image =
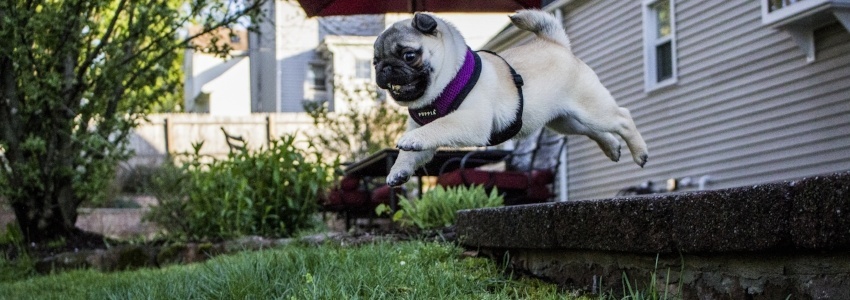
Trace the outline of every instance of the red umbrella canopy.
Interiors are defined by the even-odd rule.
[[[308,16],[321,16],[392,13],[405,13],[418,11],[441,12],[510,12],[525,8],[541,8],[541,0],[534,1],[530,0],[386,0],[382,1],[376,0],[298,0]]]

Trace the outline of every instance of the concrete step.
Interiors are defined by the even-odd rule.
[[[729,189],[531,205],[459,211],[457,221],[457,234],[464,245],[495,257],[508,257],[513,266],[541,277],[547,277],[568,287],[592,290],[596,280],[621,282],[624,273],[635,272],[647,276],[657,269],[656,259],[660,259],[660,264],[675,271],[684,266],[686,277],[674,278],[690,291],[680,295],[686,298],[711,299],[700,295],[725,297],[739,295],[749,297],[761,295],[778,296],[798,295],[804,298],[824,298],[816,295],[831,295],[835,299],[850,299],[850,195],[850,171],[789,181]],[[740,264],[745,261],[752,262],[751,267]],[[788,271],[803,269],[807,272]]]

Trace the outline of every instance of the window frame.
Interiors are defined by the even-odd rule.
[[[308,63],[307,78],[307,84],[310,89],[321,92],[327,91],[328,84],[327,79],[327,68],[324,62],[315,61]]]
[[[797,2],[773,11],[770,11],[770,0],[761,0],[762,23],[765,25],[782,25],[796,21],[802,20],[810,17],[823,11],[828,11],[834,3],[838,5],[843,3],[846,5],[846,1],[822,0],[798,0]]]
[[[813,63],[816,59],[816,50],[813,31],[822,26],[837,20],[850,32],[850,0],[800,0],[796,2],[772,11],[770,9],[770,0],[760,0],[761,6],[761,19],[763,25],[788,32],[801,51],[805,54],[807,63]]]
[[[675,8],[675,0],[644,0],[642,4],[644,42],[644,72],[645,92],[649,92],[676,84],[678,80],[678,65],[677,42]],[[656,38],[656,33],[658,30],[658,25],[656,15],[656,10],[652,7],[663,1],[669,1],[670,29],[670,35],[663,38]],[[658,81],[658,47],[668,42],[670,43],[671,61],[671,74],[670,78]]]
[[[355,63],[354,78],[360,80],[372,80],[372,73],[373,67],[371,59],[359,58],[355,58]],[[365,76],[361,76],[366,74],[360,74],[361,71],[368,72],[368,75],[364,77]]]

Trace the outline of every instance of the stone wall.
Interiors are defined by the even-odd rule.
[[[505,259],[519,271],[549,279],[567,288],[622,292],[624,273],[631,282],[644,286],[655,276],[658,290],[668,290],[686,299],[784,299],[790,295],[794,299],[850,299],[850,224],[850,171],[792,181],[721,190],[546,204],[463,211],[458,213],[457,231],[464,244],[499,259]]]

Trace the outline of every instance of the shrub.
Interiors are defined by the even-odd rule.
[[[433,229],[453,225],[455,221],[455,215],[458,210],[502,206],[504,201],[503,197],[495,188],[488,194],[482,186],[466,187],[462,186],[447,188],[438,185],[437,187],[423,194],[420,199],[412,200],[402,197],[399,203],[400,208],[393,216],[393,220],[398,222],[404,226],[414,226],[420,229]],[[389,209],[385,204],[375,209],[378,214],[386,213]]]
[[[258,235],[270,237],[290,236],[297,231],[312,226],[312,219],[318,208],[317,199],[319,192],[329,185],[335,166],[322,162],[321,154],[308,155],[306,151],[316,151],[311,143],[303,151],[295,146],[294,136],[287,136],[272,142],[269,149],[253,152],[247,150],[230,154],[226,159],[209,159],[198,154],[203,143],[195,145],[195,151],[181,167],[161,168],[161,174],[152,181],[153,188],[151,192],[160,202],[158,206],[154,206],[146,218],[167,229],[167,235],[173,238],[196,240],[215,240],[245,235]]]
[[[117,174],[117,183],[120,187],[121,193],[130,194],[142,194],[146,192],[146,188],[150,187],[154,179],[160,172],[161,165],[144,165],[142,164],[129,167],[128,169],[123,170]]]

